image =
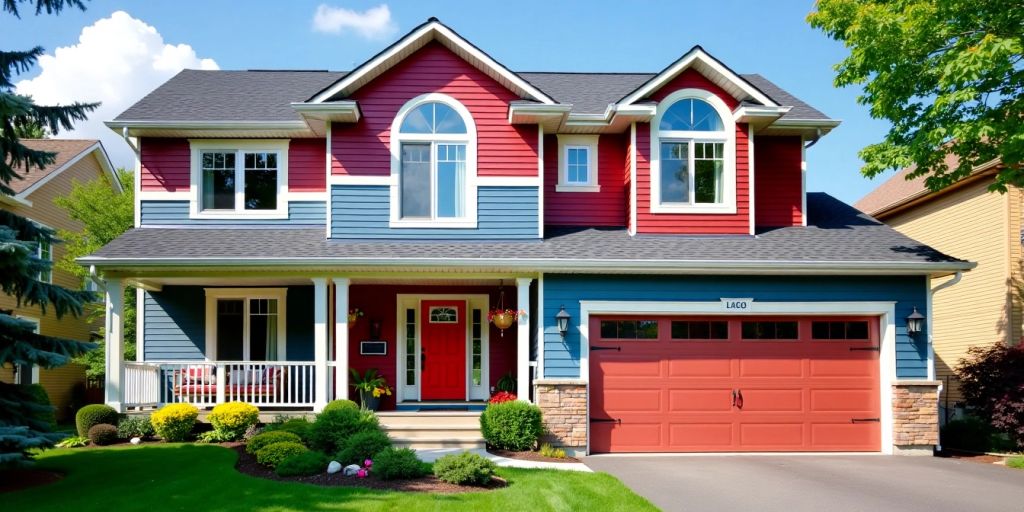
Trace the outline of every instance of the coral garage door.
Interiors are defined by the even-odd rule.
[[[591,452],[880,451],[879,327],[877,318],[703,317],[602,317],[590,319],[590,442]]]

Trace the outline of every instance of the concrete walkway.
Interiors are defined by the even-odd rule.
[[[883,512],[887,511],[916,512],[967,511],[974,512],[1003,512],[1024,510],[1024,471],[996,465],[942,458],[869,455],[863,456],[766,456],[588,456],[584,461],[591,469],[610,473],[663,510],[678,511]]]
[[[456,448],[446,448],[442,449],[416,449],[418,457],[425,462],[432,462],[445,455],[467,451],[478,454],[491,460],[500,467],[526,468],[529,469],[551,469],[573,471],[592,472],[592,470],[583,463],[561,463],[538,461],[531,461],[512,459],[495,455],[481,449],[473,449],[467,450]]]

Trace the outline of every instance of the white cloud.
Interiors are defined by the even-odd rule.
[[[121,138],[103,125],[104,121],[112,119],[182,69],[219,69],[214,59],[200,59],[188,44],[167,44],[155,28],[123,11],[118,11],[82,29],[78,44],[60,48],[39,58],[40,74],[32,79],[16,83],[17,93],[31,95],[36,102],[43,105],[66,104],[74,102],[102,102],[101,106],[90,114],[88,121],[76,123],[74,131],[59,133],[58,138],[96,138],[101,139],[115,165],[132,168],[134,160],[131,150]]]
[[[338,7],[331,7],[325,4],[320,4],[313,17],[313,27],[315,31],[334,34],[342,34],[348,32],[353,32],[367,39],[378,39],[389,36],[397,31],[397,27],[392,19],[389,7],[385,3],[362,12]]]

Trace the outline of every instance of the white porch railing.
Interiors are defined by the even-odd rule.
[[[152,361],[142,362],[128,362],[124,364],[124,406],[129,407],[143,407],[171,403],[188,403],[201,407],[209,407],[229,401],[242,401],[261,407],[313,407],[315,398],[314,393],[315,362],[263,362],[245,361],[223,362]]]

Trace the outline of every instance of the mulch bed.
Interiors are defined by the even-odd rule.
[[[1005,457],[991,455],[978,453],[966,452],[957,451],[957,450],[944,449],[936,454],[940,457],[951,458],[972,462],[990,464],[1000,463],[1005,460]]]
[[[64,477],[62,473],[51,471],[32,469],[21,469],[19,470],[8,470],[0,471],[0,493],[13,492],[44,485],[55,483]]]
[[[556,458],[546,457],[535,451],[521,451],[523,452],[493,449],[488,448],[488,452],[495,455],[512,459],[536,462],[571,463],[577,463],[581,461],[576,458],[568,456],[564,458]]]
[[[431,475],[422,478],[411,480],[397,480],[387,481],[376,478],[372,475],[366,478],[348,477],[342,476],[341,473],[333,474],[322,473],[310,476],[282,477],[275,474],[273,470],[258,463],[253,455],[247,454],[243,445],[236,443],[228,444],[224,445],[235,450],[239,456],[235,468],[242,473],[255,477],[278,481],[298,482],[322,486],[355,487],[379,490],[440,493],[445,494],[473,492],[481,492],[506,487],[508,483],[503,479],[495,477],[489,486],[483,487],[454,485],[444,482]]]

